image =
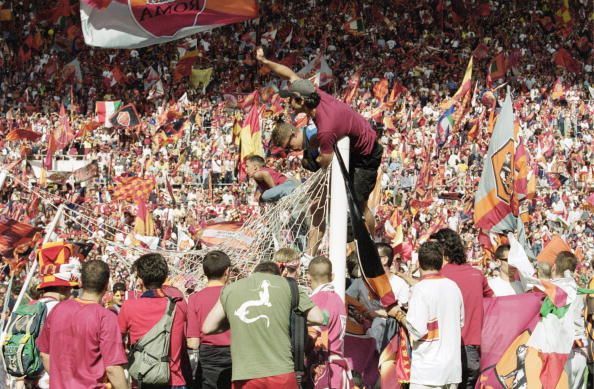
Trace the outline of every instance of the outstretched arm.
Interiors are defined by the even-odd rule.
[[[210,334],[225,331],[228,327],[228,323],[226,319],[226,315],[219,299],[206,318],[203,324],[202,331],[205,334]]]
[[[268,66],[274,73],[283,78],[287,79],[292,82],[301,78],[292,70],[288,67],[284,65],[271,61],[265,58],[263,49],[259,46],[256,51],[256,59],[264,65]]]

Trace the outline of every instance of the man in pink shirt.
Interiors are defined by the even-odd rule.
[[[351,375],[348,363],[343,354],[347,315],[345,305],[339,295],[335,293],[332,283],[332,264],[329,259],[322,255],[311,260],[308,269],[308,279],[313,290],[311,298],[315,305],[329,313],[329,323],[325,326],[309,327],[309,333],[314,342],[314,347],[308,358],[309,379],[313,382],[315,389],[336,388],[350,388]]]
[[[196,383],[195,387],[203,389],[223,389],[231,387],[231,367],[230,334],[229,330],[214,334],[205,334],[201,331],[204,320],[219,299],[221,291],[228,280],[231,263],[229,258],[224,252],[216,250],[206,254],[203,261],[203,270],[208,282],[205,288],[191,295],[188,300],[187,341],[188,349],[199,349],[199,358],[197,370],[195,376]]]
[[[174,288],[168,288],[163,285],[168,275],[168,267],[166,261],[160,254],[150,253],[139,257],[134,264],[142,292],[141,297],[125,301],[117,318],[122,336],[128,335],[129,344],[133,345],[141,339],[164,316],[167,305],[167,296],[176,300],[176,304],[171,331],[169,360],[170,372],[170,382],[167,388],[186,387],[186,377],[189,371],[189,360],[187,356],[185,333],[185,325],[187,313],[187,306],[180,291]]]
[[[461,291],[464,305],[464,325],[462,329],[462,379],[461,388],[474,388],[479,375],[481,335],[483,319],[483,298],[495,296],[483,273],[466,262],[465,249],[459,234],[447,227],[431,235],[431,239],[439,242],[443,249],[446,263],[441,270],[441,275],[455,282]]]
[[[106,292],[110,276],[108,264],[99,260],[91,260],[83,264],[81,277],[83,292],[79,298],[64,301],[58,304],[48,316],[37,343],[46,370],[50,375],[50,388],[55,389],[88,388],[106,388],[109,382],[114,389],[128,388],[123,367],[127,362],[115,314],[101,305],[102,296]]]

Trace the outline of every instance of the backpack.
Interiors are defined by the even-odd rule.
[[[294,364],[294,368],[299,387],[301,387],[304,375],[305,375],[305,344],[307,336],[307,327],[306,318],[302,313],[298,311],[299,301],[299,290],[296,280],[292,278],[286,278],[290,288],[291,292],[290,330],[291,338],[291,346]]]
[[[40,375],[43,370],[43,366],[39,351],[36,346],[35,342],[40,333],[47,314],[47,308],[45,302],[37,302],[33,304],[20,304],[18,308],[12,313],[10,320],[2,346],[2,352],[8,374],[15,377],[23,377],[34,378]]]
[[[153,385],[167,385],[170,380],[169,356],[171,331],[176,304],[179,298],[172,298],[167,296],[168,301],[165,313],[159,321],[135,344],[131,347],[129,363],[129,375],[138,382],[138,387],[141,388],[142,384]]]

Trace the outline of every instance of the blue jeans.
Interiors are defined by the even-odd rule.
[[[261,200],[264,202],[274,202],[291,193],[296,189],[299,184],[298,180],[292,179],[288,179],[283,183],[267,190],[262,193]]]

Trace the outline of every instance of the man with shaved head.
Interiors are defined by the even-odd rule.
[[[344,336],[347,316],[344,302],[335,291],[332,282],[333,277],[332,270],[332,264],[326,256],[317,256],[310,262],[307,275],[312,291],[311,300],[321,309],[327,311],[329,315],[328,325],[310,327],[309,332],[315,346],[309,358],[309,376],[313,382],[315,388],[341,388],[350,378],[350,372],[346,361],[343,356]]]

